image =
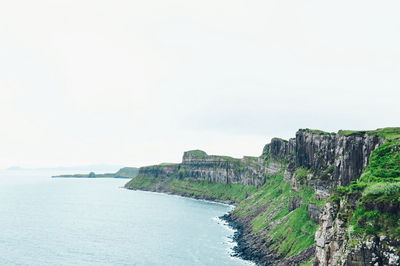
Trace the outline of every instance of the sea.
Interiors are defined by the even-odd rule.
[[[0,174],[0,265],[160,265],[183,265],[187,266],[204,265],[254,265],[233,255],[232,249],[235,245],[233,238],[234,230],[218,218],[232,209],[230,205],[158,193],[128,190],[123,188],[128,179],[96,178],[51,178],[56,173],[44,170],[2,170]]]

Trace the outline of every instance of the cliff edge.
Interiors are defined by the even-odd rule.
[[[300,129],[294,138],[287,140],[273,138],[263,149],[262,154],[258,157],[246,157],[239,159],[226,156],[208,155],[205,151],[196,150],[185,152],[180,164],[164,164],[139,168],[138,175],[126,184],[125,188],[164,192],[237,204],[236,208],[224,218],[239,229],[237,254],[260,265],[399,265],[399,243],[400,229],[399,225],[400,171],[400,128],[385,128],[371,131],[341,131],[334,133],[308,129]]]

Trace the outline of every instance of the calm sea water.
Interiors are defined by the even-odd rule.
[[[231,256],[232,240],[233,231],[216,218],[227,212],[230,207],[226,205],[149,192],[131,191],[121,188],[128,180],[112,179],[60,179],[48,178],[53,173],[2,171],[0,177],[0,265],[250,265],[246,262]]]

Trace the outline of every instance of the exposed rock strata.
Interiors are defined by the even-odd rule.
[[[335,203],[327,203],[320,218],[321,222],[319,228],[316,233],[316,242],[315,265],[324,266],[336,265],[357,266],[365,266],[369,265],[384,266],[393,266],[400,265],[400,257],[399,255],[400,239],[391,239],[385,236],[376,237],[370,237],[363,241],[358,241],[354,247],[349,241],[348,232],[348,228],[346,228],[344,220],[338,215],[341,212],[346,212],[347,202],[343,200],[339,204]]]
[[[384,142],[379,136],[365,133],[347,136],[331,133],[314,132],[309,130],[299,130],[294,138],[287,141],[279,138],[273,138],[270,143],[265,146],[260,157],[246,157],[239,159],[223,156],[208,155],[204,152],[198,150],[185,152],[181,164],[166,164],[139,168],[139,176],[165,179],[172,178],[191,178],[226,184],[241,184],[247,186],[262,186],[265,182],[265,175],[277,173],[284,169],[284,179],[292,185],[292,189],[296,191],[305,186],[314,189],[318,199],[325,199],[329,197],[333,189],[339,186],[347,186],[354,180],[358,179],[368,164],[370,153]],[[308,218],[320,224],[315,237],[317,245],[289,258],[277,258],[268,248],[272,243],[266,243],[262,234],[268,233],[268,229],[256,234],[251,231],[251,216],[237,217],[230,215],[226,217],[232,224],[239,228],[241,233],[237,237],[239,243],[237,251],[242,257],[256,261],[261,265],[297,265],[308,260],[315,250],[315,265],[400,265],[398,252],[399,241],[387,238],[370,239],[351,248],[348,242],[346,223],[338,217],[339,210],[345,211],[346,206],[342,201],[340,204],[334,203],[328,203],[323,207],[313,204],[307,204]],[[294,197],[289,200],[288,211],[292,211],[300,207],[303,199]],[[303,178],[295,177],[297,169],[306,169],[307,175]],[[261,208],[252,213],[252,216],[264,211]]]
[[[262,163],[262,161],[255,157],[246,157],[239,159],[223,156],[207,155],[205,152],[198,150],[184,152],[182,163],[178,164],[166,164],[139,168],[139,175],[160,178],[169,178],[173,177],[180,178],[190,178],[203,179],[212,182],[228,184],[236,184],[259,186],[264,183],[264,175],[267,171],[267,169]],[[280,171],[280,165],[275,167]],[[269,168],[268,172],[275,171],[270,169]]]
[[[203,151],[197,150],[185,152],[181,164],[166,164],[139,168],[139,175],[145,176],[165,178],[175,177],[180,178],[197,178],[224,184],[236,183],[244,185],[260,186],[264,184],[264,175],[279,172],[284,165],[288,164],[287,179],[295,186],[299,181],[294,178],[294,171],[299,168],[309,169],[310,173],[307,183],[315,188],[322,197],[327,197],[332,189],[340,185],[347,185],[352,181],[358,178],[368,163],[368,158],[372,151],[382,143],[382,139],[376,136],[363,135],[351,136],[343,136],[336,134],[326,134],[322,135],[313,133],[306,130],[299,130],[294,138],[288,141],[274,137],[269,144],[265,145],[262,155],[258,158],[252,157],[246,157],[239,159],[223,156],[208,155]]]

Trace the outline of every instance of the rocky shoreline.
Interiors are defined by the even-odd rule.
[[[338,265],[371,265],[371,261],[381,261],[386,265],[399,265],[399,252],[397,240],[399,215],[397,204],[400,193],[400,170],[398,162],[400,153],[400,128],[384,128],[370,131],[354,131],[344,130],[334,133],[310,129],[300,129],[294,138],[287,140],[274,138],[264,146],[262,153],[259,157],[244,157],[240,159],[224,156],[209,155],[202,150],[193,150],[185,152],[181,163],[154,165],[140,168],[138,175],[126,184],[125,188],[165,193],[235,205],[234,209],[221,218],[237,231],[233,238],[237,244],[234,251],[237,257],[252,261],[259,265],[317,265],[321,266]],[[371,237],[375,239],[382,238],[389,240],[375,243],[379,252],[365,251]],[[332,203],[337,205],[335,211],[329,211]]]
[[[232,211],[220,217],[220,219],[224,220],[229,226],[235,230],[235,232],[232,240],[238,244],[233,248],[234,253],[233,255],[245,260],[253,262],[257,265],[265,266],[270,265],[274,265],[274,259],[271,257],[269,261],[263,261],[263,255],[250,250],[249,247],[249,235],[245,233],[248,231],[243,225],[232,218]]]

